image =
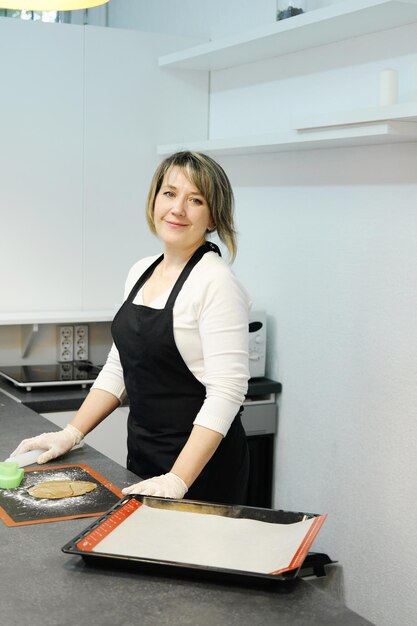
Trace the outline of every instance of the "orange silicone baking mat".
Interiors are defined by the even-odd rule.
[[[88,517],[93,517],[101,515],[109,509],[123,497],[122,491],[90,467],[84,464],[25,469],[24,480],[18,488],[10,489],[0,489],[0,518],[6,525],[10,527]],[[28,488],[40,483],[52,480],[79,480],[92,482],[96,484],[97,488],[91,492],[81,496],[53,500],[33,498],[28,492]]]

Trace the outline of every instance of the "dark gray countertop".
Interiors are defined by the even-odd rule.
[[[60,386],[42,387],[34,388],[30,391],[26,391],[25,387],[18,387],[4,378],[0,378],[0,392],[24,404],[40,413],[77,410],[81,405],[89,391],[89,388],[82,389],[81,385],[69,386]],[[267,378],[259,378],[249,380],[248,395],[255,396],[261,396],[267,394],[280,394],[282,390],[282,384]]]
[[[364,626],[370,623],[345,607],[328,594],[318,589],[306,580],[299,579],[293,583],[283,582],[272,588],[260,588],[234,584],[226,584],[168,576],[147,575],[134,571],[103,569],[87,566],[81,558],[62,553],[61,548],[92,522],[85,518],[9,528],[0,520],[0,536],[2,560],[1,587],[1,623],[7,626],[85,626],[169,626],[270,626]],[[55,428],[46,420],[30,409],[0,393],[0,459],[6,458],[22,439]],[[125,469],[86,445],[52,464],[84,463],[121,488],[132,482],[136,477]]]
[[[12,383],[0,377],[0,398],[5,395],[35,410],[39,413],[44,413],[58,411],[69,411],[78,409],[88,394],[89,388],[83,389],[81,386],[41,387],[28,391],[24,388],[17,387]]]

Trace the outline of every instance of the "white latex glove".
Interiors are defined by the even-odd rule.
[[[187,486],[180,477],[173,473],[168,473],[166,474],[151,478],[140,482],[123,489],[122,493],[126,495],[133,494],[138,494],[163,497],[177,499],[182,499],[188,490]]]
[[[69,451],[83,439],[84,435],[76,428],[69,424],[62,431],[45,433],[35,437],[23,440],[10,456],[10,458],[39,448],[47,450],[37,458],[37,464],[43,464],[64,454]]]

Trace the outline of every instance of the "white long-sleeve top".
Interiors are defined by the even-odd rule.
[[[192,373],[206,387],[206,398],[193,423],[206,427],[225,436],[247,393],[249,374],[248,345],[249,341],[248,316],[250,305],[249,297],[226,262],[216,252],[207,252],[192,270],[179,293],[173,309],[174,337],[178,349],[184,361]],[[125,393],[123,373],[117,348],[113,343],[105,365],[95,381],[93,388],[103,389],[122,399]],[[129,271],[125,286],[125,300],[142,273],[153,263],[157,255],[139,260]],[[150,303],[153,308],[164,308],[169,295],[169,290]],[[133,300],[134,304],[143,305],[142,288]]]

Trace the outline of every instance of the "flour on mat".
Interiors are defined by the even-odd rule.
[[[50,473],[40,472],[29,472],[25,474],[24,480],[20,487],[8,490],[2,490],[2,497],[6,497],[18,502],[22,508],[29,508],[33,510],[33,506],[36,501],[28,492],[28,489],[45,481],[46,477],[51,480],[79,480],[79,473],[77,468],[66,468],[65,471],[55,471]],[[37,502],[42,502],[42,509],[50,509],[52,514],[54,510],[62,510],[62,508],[69,508],[73,506],[74,502],[74,498],[63,498],[59,499],[43,499]],[[84,495],[82,499],[84,505],[94,504],[96,498],[93,491]]]

